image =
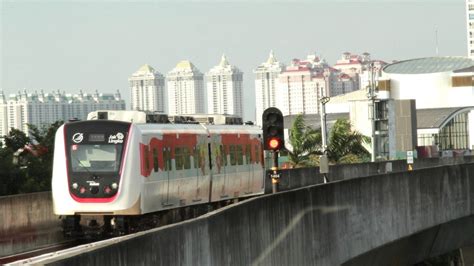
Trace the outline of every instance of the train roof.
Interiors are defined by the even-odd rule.
[[[215,125],[193,124],[149,124],[134,124],[142,133],[155,132],[159,131],[160,132],[186,133],[192,132],[195,133],[207,133],[208,130],[211,133],[236,133],[257,134],[261,134],[262,130],[258,126],[248,125]]]
[[[167,114],[157,112],[143,111],[108,110],[99,110],[88,113],[87,120],[105,120],[122,121],[137,124],[194,124],[217,125],[240,125],[244,124],[242,118],[236,115],[218,114],[199,114],[177,115],[168,116]]]

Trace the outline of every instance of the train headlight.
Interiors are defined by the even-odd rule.
[[[73,189],[77,189],[78,188],[78,184],[77,183],[73,183],[72,186]]]
[[[80,193],[83,194],[86,192],[86,188],[85,187],[81,187],[80,189]]]
[[[110,194],[112,191],[112,189],[108,186],[107,185],[104,189],[104,193],[106,194]]]
[[[115,189],[114,190],[118,188],[118,187],[117,183],[112,183],[111,187],[113,188],[111,189]]]

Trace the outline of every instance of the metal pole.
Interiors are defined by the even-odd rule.
[[[371,101],[372,111],[371,109],[372,114],[371,121],[371,139],[372,149],[371,158],[371,162],[375,162],[376,156],[375,152],[376,154],[375,137],[376,139],[375,132],[375,121],[376,117],[375,98],[375,85],[374,68],[374,64],[375,63],[371,62],[369,68],[370,66],[370,72],[371,76],[369,90],[369,97]]]
[[[272,178],[272,193],[277,193],[279,188],[279,183],[278,164],[278,151],[274,151],[272,152],[273,158],[273,165],[271,169],[272,171],[271,180]]]
[[[329,169],[327,163],[328,165],[327,154],[327,132],[326,121],[326,117],[325,104],[331,99],[328,97],[323,97],[323,94],[321,89],[321,97],[320,101],[321,107],[320,119],[321,117],[322,149],[323,154],[320,158],[320,173],[323,174],[323,182],[326,183],[328,182],[327,174]]]

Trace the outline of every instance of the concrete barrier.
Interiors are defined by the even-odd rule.
[[[60,226],[60,220],[53,213],[52,197],[50,192],[41,192],[39,193],[23,194],[10,196],[0,197],[0,257],[26,251],[50,244],[55,243],[62,238],[62,234]]]
[[[328,175],[328,179],[331,181],[335,181],[381,174],[389,172],[402,172],[407,171],[408,168],[406,160],[394,160],[392,161],[383,161],[371,163],[345,164],[331,165]],[[319,171],[319,167],[310,167],[306,168],[282,169],[279,187],[279,191],[285,191],[311,185],[323,183],[323,178]],[[474,162],[474,156],[463,156],[459,157],[422,158],[415,160],[414,169],[418,169],[434,167],[442,165],[453,165]],[[271,180],[269,177],[269,171],[267,171],[265,182],[265,193],[268,194],[272,192],[272,187]]]
[[[255,198],[193,220],[167,227],[153,230],[146,234],[69,258],[63,257],[49,263],[61,265],[217,265],[340,265],[370,251],[431,228],[466,218],[474,214],[474,164],[463,164],[349,179]],[[474,231],[458,231],[455,235],[450,235],[456,245],[435,245],[432,238],[426,238],[418,243],[425,249],[435,249],[439,254],[463,246],[467,239],[474,239]],[[426,258],[418,255],[411,264]]]

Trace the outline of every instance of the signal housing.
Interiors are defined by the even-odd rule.
[[[274,107],[270,107],[263,112],[262,119],[262,124],[264,146],[264,150],[278,151],[284,147],[284,127],[283,116],[280,110]]]

